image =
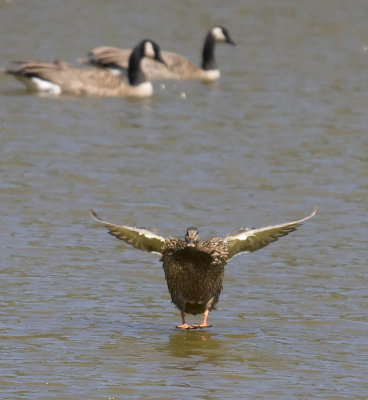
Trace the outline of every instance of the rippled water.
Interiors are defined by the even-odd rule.
[[[89,1],[0,1],[1,67],[11,66],[10,61],[28,58],[75,60],[93,47],[106,44],[130,47],[146,36],[158,41],[164,49],[177,51],[197,61],[205,31],[218,21],[228,28],[238,47],[218,46],[216,53],[223,77],[213,86],[192,82],[155,83],[155,95],[149,100],[106,99],[63,97],[50,99],[27,93],[17,81],[0,75],[1,266],[0,303],[0,392],[3,399],[237,399],[367,399],[368,308],[367,303],[368,120],[367,115],[368,33],[367,29],[368,5],[364,0],[260,1],[207,2]],[[91,206],[110,222],[153,226],[163,235],[183,236],[187,226],[196,224],[202,237],[225,234],[242,225],[259,227],[303,217],[317,204],[320,213],[296,232],[258,252],[237,257],[228,264],[218,310],[210,314],[211,329],[185,332],[174,329],[181,318],[169,298],[158,256],[134,250],[111,237],[87,215]]]

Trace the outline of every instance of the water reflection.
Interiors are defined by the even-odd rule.
[[[161,351],[167,350],[172,356],[182,358],[194,357],[199,358],[203,361],[214,363],[221,357],[224,343],[223,340],[217,338],[216,334],[204,330],[200,331],[194,330],[196,331],[187,330],[189,331],[176,332],[170,336],[166,347],[161,347]]]

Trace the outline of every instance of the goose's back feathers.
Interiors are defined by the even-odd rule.
[[[197,77],[199,79],[203,74],[201,69],[184,57],[177,53],[166,51],[161,51],[162,57],[166,65],[163,64],[148,58],[142,60],[142,69],[148,80],[171,79],[193,79]],[[88,64],[99,67],[108,69],[113,75],[124,75],[128,68],[129,57],[131,53],[131,49],[126,49],[108,46],[102,46],[94,49],[90,52],[87,59],[79,59],[84,64]]]
[[[89,64],[97,67],[101,67],[109,69],[114,75],[119,75],[123,73],[126,73],[128,69],[129,59],[131,53],[131,49],[123,49],[115,47],[109,46],[100,46],[90,51],[87,58],[82,58],[78,60],[83,64]]]
[[[147,77],[152,80],[165,79],[200,79],[202,70],[186,58],[179,54],[172,52],[167,51],[163,51],[162,54],[164,61],[165,59],[166,66],[158,63],[152,60],[145,60],[142,64],[142,68]]]

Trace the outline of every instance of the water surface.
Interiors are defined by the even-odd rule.
[[[17,81],[0,75],[1,269],[0,299],[1,305],[0,335],[1,339],[0,390],[4,399],[225,399],[367,399],[367,285],[367,159],[367,78],[368,56],[363,46],[368,44],[367,23],[368,7],[365,1],[233,1],[231,7],[219,1],[185,2],[111,1],[12,1],[0,2],[1,65],[8,68],[10,61],[28,58],[50,60],[57,57],[72,62],[97,45],[133,46],[145,36],[154,39],[165,49],[177,51],[197,62],[205,31],[218,21],[228,28],[237,46],[217,46],[216,55],[223,77],[212,86],[193,82],[157,82],[152,99],[140,100],[62,97],[48,98],[27,93]],[[110,222],[156,227],[161,235],[183,236],[188,225],[198,226],[202,238],[225,234],[240,226],[259,227],[300,218],[308,214],[316,204],[320,213],[296,232],[258,252],[233,258],[226,269],[224,288],[217,311],[210,314],[211,329],[185,332],[174,329],[180,318],[169,297],[158,255],[145,254],[112,238],[87,215],[91,206]]]

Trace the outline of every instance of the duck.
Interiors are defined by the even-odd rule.
[[[202,53],[202,62],[200,68],[183,56],[174,52],[164,51],[161,53],[166,65],[160,64],[152,60],[145,59],[142,64],[142,68],[144,72],[149,80],[168,80],[172,79],[181,80],[200,80],[210,82],[219,79],[220,75],[220,71],[217,65],[215,57],[215,46],[218,41],[232,45],[236,45],[226,28],[222,26],[213,26],[207,33],[204,42]],[[131,50],[108,46],[96,47],[88,54],[88,58],[78,59],[82,63],[108,69],[113,75],[118,76],[125,73],[128,66],[128,60]]]
[[[130,226],[118,225],[102,220],[92,208],[89,213],[93,219],[106,227],[110,234],[140,250],[161,255],[161,259],[168,288],[172,301],[179,310],[181,315],[181,323],[175,327],[181,329],[191,329],[212,327],[208,322],[209,311],[214,310],[221,294],[225,266],[233,258],[243,253],[253,252],[262,248],[297,229],[300,225],[314,216],[317,212],[316,206],[310,215],[298,220],[281,224],[268,226],[256,229],[240,228],[224,237],[217,237],[207,240],[200,240],[198,229],[194,227],[187,228],[184,240],[172,237],[162,237],[155,230]],[[203,321],[199,324],[189,325],[186,321],[186,313],[194,315],[203,314]]]
[[[145,39],[138,43],[129,56],[128,75],[128,83],[117,77],[112,75],[107,71],[95,68],[81,68],[63,61],[46,62],[32,61],[24,61],[16,62],[20,67],[16,69],[3,69],[2,72],[12,75],[27,86],[28,90],[45,93],[52,95],[69,94],[75,95],[90,96],[121,97],[119,96],[136,97],[150,97],[153,93],[153,87],[151,82],[147,81],[146,77],[141,68],[142,59],[147,58],[154,59],[156,62],[164,64],[165,62],[162,58],[159,45],[155,42],[149,39]]]

